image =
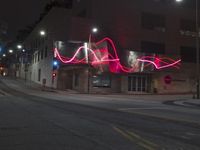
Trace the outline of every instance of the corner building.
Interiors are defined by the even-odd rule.
[[[38,24],[30,35],[24,42],[25,47],[29,50],[32,60],[28,67],[28,72],[23,72],[25,64],[22,63],[19,72],[21,78],[25,77],[30,80],[40,83],[45,80],[47,86],[64,90],[66,89],[75,90],[85,93],[128,93],[132,94],[145,93],[190,93],[195,92],[195,84],[196,52],[195,45],[196,41],[195,22],[195,13],[193,3],[189,5],[185,3],[181,4],[171,0],[126,0],[122,2],[111,0],[108,1],[104,0],[99,1],[95,0],[78,0],[73,2],[73,7],[69,10],[62,8],[52,8],[49,12]],[[38,32],[42,29],[46,30],[47,34],[45,37],[39,37]],[[54,59],[58,60],[58,68],[55,70],[52,69]],[[94,34],[90,31],[94,26],[98,28],[98,32]],[[52,72],[56,72],[56,76],[52,78]]]

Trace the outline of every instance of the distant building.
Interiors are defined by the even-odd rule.
[[[7,39],[7,33],[8,27],[6,22],[2,21],[0,21],[0,54],[2,54],[4,49],[5,43]]]
[[[8,27],[6,22],[2,21],[0,21],[0,35],[3,36],[1,35],[6,35],[7,33]]]
[[[23,78],[34,81],[41,84],[45,82],[46,86],[64,90],[67,89],[76,90],[80,92],[101,93],[152,93],[190,93],[195,91],[195,62],[196,58],[195,47],[195,12],[190,8],[168,1],[144,0],[128,0],[124,1],[104,0],[99,1],[91,0],[78,0],[73,2],[72,9],[54,8],[44,17],[25,41],[24,45],[28,54],[24,54],[21,60],[18,75]],[[91,30],[94,26],[98,28],[98,33],[92,35]],[[44,30],[47,34],[42,37],[38,34],[40,30]]]

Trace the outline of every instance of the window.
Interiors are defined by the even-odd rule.
[[[196,35],[196,28],[195,21],[190,20],[182,19],[180,23],[180,34],[182,35],[195,37]]]
[[[111,87],[111,77],[109,76],[97,75],[99,76],[93,76],[92,81],[93,87]]]
[[[38,54],[39,53],[35,53],[35,64],[37,62]]]
[[[182,47],[181,46],[180,51],[181,58],[183,62],[194,63],[196,62],[196,48],[192,47]]]
[[[41,79],[41,69],[39,69],[38,72],[38,80],[40,83]]]
[[[141,21],[141,25],[144,29],[153,30],[159,31],[161,32],[165,32],[166,29],[165,24],[165,17],[161,15],[148,13],[142,13]]]
[[[159,3],[157,2],[165,4],[167,3],[168,5],[170,0],[154,0],[152,1]]]
[[[182,4],[180,6],[184,8],[185,8],[193,9],[194,10],[196,6],[196,0],[186,0],[180,3]]]
[[[146,75],[136,75],[134,76],[129,76],[128,79],[128,91],[141,92],[148,92],[150,89],[151,85],[151,81],[150,76]]]
[[[41,53],[41,59],[43,59],[44,55],[44,50],[42,48]]]
[[[30,60],[30,63],[33,64],[34,63],[34,59],[33,55],[31,55],[29,56]]]
[[[40,54],[41,52],[39,50],[38,55],[38,63],[40,60]]]
[[[78,17],[86,18],[85,17],[87,16],[87,12],[85,8],[84,10],[83,10],[78,13]]]
[[[45,59],[47,57],[48,53],[48,47],[46,45],[45,50]]]
[[[141,44],[141,51],[147,53],[152,53],[161,54],[165,54],[165,44],[161,43],[157,43],[148,41],[142,41]]]

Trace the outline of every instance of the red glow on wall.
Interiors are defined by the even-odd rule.
[[[150,56],[145,56],[136,60],[139,60],[137,61],[149,63],[153,65],[154,65],[155,68],[159,70],[160,69],[162,69],[172,67],[179,68],[178,64],[182,61],[180,59],[178,60],[174,60],[170,58],[161,58]],[[153,60],[155,61],[152,61]]]
[[[131,67],[129,67],[122,65],[120,61],[120,57],[118,55],[117,50],[113,41],[109,38],[105,38],[95,44],[96,49],[92,49],[84,46],[79,47],[75,52],[73,56],[69,58],[67,57],[61,56],[58,49],[56,47],[54,50],[54,57],[55,57],[65,64],[85,64],[90,63],[93,67],[98,68],[104,69],[100,66],[105,65],[107,65],[109,69],[110,72],[117,73],[125,72],[128,73],[136,72],[137,68],[135,66]],[[180,59],[176,60],[174,60],[171,58],[162,57],[154,56],[143,56],[141,57],[136,59],[137,63],[145,63],[144,67],[148,67],[149,65],[153,65],[155,69],[159,70],[161,69],[174,67],[175,68],[179,68],[179,65],[181,61]],[[86,57],[79,59],[78,56],[81,51],[87,51],[88,57],[87,59]],[[102,48],[102,45],[100,49],[97,47],[101,45],[105,42],[110,45],[112,50],[108,50],[107,46]]]
[[[165,85],[166,84],[171,84],[172,80],[172,77],[170,75],[166,75],[164,78]]]

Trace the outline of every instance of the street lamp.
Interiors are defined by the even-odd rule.
[[[46,34],[47,33],[43,30],[41,30],[40,33],[41,36],[45,36]]]
[[[11,49],[10,48],[8,52],[11,54],[13,53],[13,50]]]
[[[92,30],[92,33],[97,33],[98,32],[98,28],[94,27]]]
[[[6,54],[1,55],[4,57],[6,57]]]
[[[200,76],[199,61],[199,53],[200,55],[199,48],[199,24],[198,20],[199,22],[198,17],[199,17],[198,10],[199,12],[198,7],[198,0],[196,0],[195,7],[195,18],[196,34],[196,91],[197,99],[199,99],[200,97],[200,91],[199,93],[200,87],[200,81],[199,74]],[[176,2],[181,2],[184,0],[176,0]]]
[[[22,45],[20,44],[18,44],[17,47],[18,49],[22,49]]]
[[[98,28],[97,27],[93,27],[91,30],[90,34],[89,35],[88,48],[86,48],[86,60],[88,64],[88,93],[90,93],[90,68],[89,55],[89,51],[91,48],[91,42],[92,34],[94,34],[98,32]]]

